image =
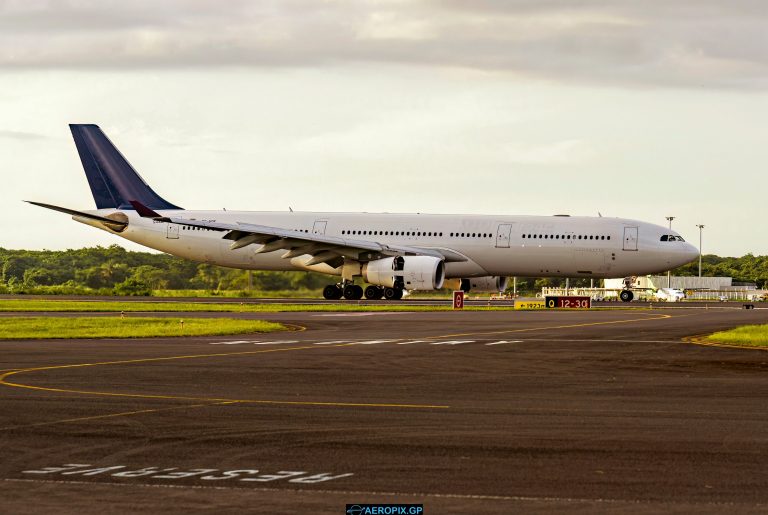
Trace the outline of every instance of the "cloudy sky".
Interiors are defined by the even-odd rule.
[[[27,198],[86,210],[94,205],[66,124],[97,122],[155,190],[175,204],[197,209],[321,210],[590,215],[621,216],[665,224],[665,216],[676,216],[673,226],[691,241],[699,242],[695,224],[704,223],[704,252],[723,255],[768,254],[768,232],[763,225],[768,207],[768,13],[764,1],[657,0],[415,0],[135,1],[0,0],[0,246],[8,248],[66,248],[127,242],[20,201]]]

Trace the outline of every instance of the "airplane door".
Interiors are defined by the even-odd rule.
[[[179,225],[171,223],[167,223],[167,239],[178,239],[179,237]]]
[[[318,220],[314,222],[313,229],[313,234],[318,235],[324,235],[326,229],[327,221],[323,220]]]
[[[638,227],[624,227],[624,237],[623,250],[628,251],[638,251]]]
[[[512,224],[499,224],[498,227],[496,237],[496,248],[510,248],[510,239]]]

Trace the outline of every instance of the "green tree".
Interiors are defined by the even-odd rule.
[[[114,286],[114,290],[117,295],[126,296],[150,296],[153,290],[146,284],[132,277]]]
[[[167,272],[152,265],[141,265],[133,269],[130,277],[138,282],[146,285],[153,289],[167,289],[169,281],[166,277]]]

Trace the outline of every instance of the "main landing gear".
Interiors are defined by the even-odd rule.
[[[338,300],[343,297],[349,300],[360,300],[363,296],[363,291],[362,287],[352,284],[348,284],[344,285],[329,285],[324,288],[323,293],[324,298],[328,300]]]
[[[389,300],[400,300],[403,295],[403,290],[399,288],[384,287],[371,285],[365,289],[365,298],[369,300],[378,300],[382,299]]]
[[[364,295],[366,299],[371,300],[381,300],[384,296],[384,288],[378,286],[370,285],[365,288]]]
[[[371,285],[364,289],[360,286],[349,283],[345,284],[341,284],[329,285],[324,288],[323,293],[324,298],[328,300],[340,300],[342,297],[348,300],[360,300],[364,297],[369,300],[379,300],[383,298],[387,300],[400,300],[403,295],[403,290],[399,288],[382,287]]]
[[[383,293],[384,299],[389,300],[398,300],[402,299],[403,294],[403,290],[399,288],[395,288],[385,287]]]
[[[323,293],[324,298],[328,300],[338,300],[342,298],[343,292],[342,288],[338,285],[329,285],[324,288]]]

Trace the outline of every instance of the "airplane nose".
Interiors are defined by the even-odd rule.
[[[683,252],[688,262],[692,261],[699,257],[699,251],[696,247],[689,243],[686,243]]]

